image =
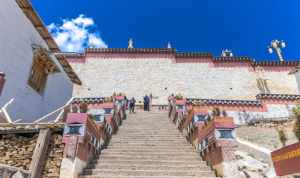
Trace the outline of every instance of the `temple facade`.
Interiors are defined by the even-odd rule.
[[[296,66],[300,64],[299,61],[255,61],[248,57],[214,57],[211,53],[193,52],[178,52],[174,49],[168,48],[134,48],[112,49],[96,49],[92,48],[86,50],[84,54],[76,55],[71,55],[67,57],[72,66],[83,82],[83,86],[75,86],[73,95],[80,97],[109,96],[113,92],[125,92],[129,97],[133,96],[137,98],[137,101],[141,101],[143,96],[151,93],[153,96],[153,105],[167,104],[167,97],[172,93],[179,93],[188,98],[230,100],[257,100],[257,95],[262,94],[281,94],[298,95],[299,92],[295,76],[289,73]]]

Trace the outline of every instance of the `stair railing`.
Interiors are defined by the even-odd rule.
[[[55,123],[59,122],[62,118],[63,114],[65,114],[66,110],[65,109],[69,107],[70,107],[71,104],[74,99],[74,97],[72,97],[66,104],[51,112],[38,119],[34,121],[34,123],[38,123],[49,118],[50,116],[54,116],[53,115],[58,113],[59,111],[59,114],[58,115],[54,121],[54,123]]]
[[[7,119],[5,120],[9,123],[14,123],[11,118],[7,111],[7,107],[13,103],[14,102],[14,98],[13,98],[7,102],[0,110],[0,114],[3,113],[4,119]]]

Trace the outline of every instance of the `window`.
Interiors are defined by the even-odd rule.
[[[179,110],[183,110],[184,109],[184,105],[176,105],[176,109]]]
[[[45,87],[47,80],[47,76],[50,74],[60,72],[59,68],[58,67],[48,54],[47,50],[41,47],[37,48],[35,48],[33,52],[33,63],[31,68],[30,75],[28,81],[28,85],[38,92],[38,93],[42,93]]]
[[[65,126],[64,131],[64,135],[76,135],[83,136],[85,133],[85,126],[81,124],[73,124]]]
[[[113,114],[113,109],[111,108],[104,108],[105,112],[105,114]]]
[[[198,115],[194,115],[193,120],[193,122],[203,122],[207,120],[207,118],[206,120],[207,115],[203,115],[199,114]]]
[[[45,61],[38,58],[33,60],[33,64],[31,69],[30,76],[28,82],[29,86],[33,88],[35,90],[40,93],[42,93],[45,87],[47,79],[48,73],[47,75],[46,68],[46,63]]]
[[[219,138],[231,139],[234,138],[232,134],[232,130],[219,130],[220,136]]]
[[[70,126],[68,131],[67,134],[72,135],[80,135],[80,130],[81,126]]]
[[[105,118],[105,116],[103,115],[94,115],[94,120],[97,122],[104,122]]]

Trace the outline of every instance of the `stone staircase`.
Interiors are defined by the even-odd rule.
[[[100,156],[91,162],[83,172],[80,178],[211,178],[215,177],[214,173],[207,167],[205,162],[201,160],[200,156],[194,151],[192,147],[184,138],[171,122],[167,119],[167,112],[152,111],[150,112],[138,111],[138,113],[129,115],[128,119],[123,124],[116,135],[114,135],[107,149],[103,150]]]

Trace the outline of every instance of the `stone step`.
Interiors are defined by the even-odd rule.
[[[88,171],[89,170],[85,170],[82,175],[89,175],[94,174],[92,175],[109,176],[121,175],[134,176],[167,176],[198,176],[214,176],[214,175],[212,171],[194,170],[192,171],[188,170],[120,170],[116,171],[113,169],[95,169]]]
[[[167,139],[174,138],[183,138],[182,133],[178,132],[179,133],[171,133],[169,132],[164,134],[160,133],[149,133],[145,132],[137,133],[138,132],[134,133],[126,133],[118,132],[118,134],[113,138],[131,138],[133,137],[140,138],[140,139],[145,137],[148,138],[146,137],[155,138],[169,138]]]
[[[155,149],[147,150],[135,150],[117,149],[112,149],[108,151],[104,150],[102,150],[102,154],[106,153],[119,154],[127,154],[125,153],[132,154],[140,155],[146,154],[150,155],[151,154],[168,154],[170,153],[178,155],[192,155],[199,156],[199,153],[195,152],[192,150],[191,149],[187,150],[159,150]]]
[[[130,178],[216,178],[213,176],[214,177],[200,176],[197,177],[193,176],[130,176]],[[97,175],[84,175],[86,176],[81,176],[78,178],[128,178],[128,176],[121,175],[113,176],[105,177],[107,176]]]
[[[136,147],[140,147],[141,149],[144,148],[155,148],[170,149],[168,148],[173,149],[182,149],[186,148],[187,149],[192,147],[185,146],[181,146],[171,143],[170,144],[166,143],[159,145],[148,143],[137,143],[125,144],[115,143],[111,143],[110,146],[111,148],[116,147],[123,148],[121,147],[125,148],[123,147],[128,147],[128,149],[130,149]],[[191,150],[190,148],[189,150]]]
[[[115,144],[111,142],[111,143],[108,148],[118,148],[123,149],[125,148],[127,150],[136,150],[134,149],[138,147],[136,146],[140,146],[142,150],[143,149],[164,149],[177,150],[175,149],[184,150],[193,150],[192,147],[185,144],[182,144],[182,146],[177,144],[157,145],[152,144],[152,146],[150,143],[146,145],[136,144],[121,144],[117,143]],[[126,148],[127,146],[127,149]]]
[[[143,130],[136,132],[119,132],[117,133],[121,135],[120,136],[124,135],[129,136],[147,136],[145,135],[154,136],[159,136],[159,135],[172,137],[173,136],[180,136],[180,135],[179,131],[178,133],[174,133],[167,131],[163,132],[159,132],[159,133],[154,131],[150,132],[152,131],[145,132],[147,131],[141,131]]]
[[[144,156],[148,155],[155,156],[162,156],[166,155],[171,156],[179,156],[177,157],[186,156],[190,156],[197,157],[198,155],[196,153],[192,152],[188,152],[184,153],[180,152],[125,152],[115,151],[109,150],[111,151],[102,151],[100,156],[108,155],[119,156],[125,155],[132,156],[137,156],[135,155]]]
[[[100,159],[105,160],[105,159],[116,160],[155,160],[165,160],[188,161],[186,162],[193,160],[197,160],[201,161],[201,158],[196,156],[190,155],[178,155],[174,156],[164,155],[113,155],[115,154],[107,155],[105,154],[100,156]]]
[[[125,141],[130,142],[134,141],[138,142],[145,141],[143,142],[148,141],[154,141],[152,142],[158,141],[173,142],[182,142],[186,141],[184,139],[184,137],[178,138],[168,137],[170,138],[163,138],[155,137],[157,138],[149,137],[147,138],[146,136],[144,139],[140,138],[136,138],[136,140],[134,137],[130,138],[126,138],[120,137],[118,138],[113,138],[112,141]]]
[[[189,147],[183,147],[176,145],[172,147],[168,146],[157,145],[149,146],[143,146],[139,145],[139,149],[152,150],[160,151],[158,150],[164,151],[168,151],[168,149],[171,153],[173,150],[188,151],[194,151],[194,150],[191,146]],[[121,150],[134,150],[138,147],[134,145],[122,145],[118,144],[120,145],[110,145],[106,148],[108,149]]]
[[[151,170],[163,170],[167,169],[186,170],[203,169],[207,169],[207,166],[205,162],[204,162],[197,164],[189,165],[191,164],[180,165],[176,164],[172,165],[166,165],[148,164],[143,164],[133,163],[129,165],[126,163],[123,164],[117,163],[114,164],[110,163],[111,164],[107,163],[101,162],[95,165],[91,164],[90,163],[87,167],[87,169],[102,168],[107,169],[112,168],[116,170],[121,169],[135,169],[142,170],[146,169]]]
[[[147,146],[151,147],[160,146],[162,147],[163,146],[167,146],[180,148],[182,146],[177,145],[180,144],[185,144],[185,142],[174,142],[176,143],[170,142],[163,142],[159,145],[157,144],[160,142],[134,142],[130,143],[116,142],[111,142],[112,147],[113,146],[115,145],[134,146]]]
[[[138,139],[149,138],[147,139],[151,138],[155,138],[168,139],[181,139],[184,137],[180,134],[175,134],[171,136],[159,135],[136,135],[132,136],[125,134],[127,135],[124,135],[118,134],[114,136],[113,139],[122,138],[127,139],[127,138],[129,139],[134,138]]]
[[[183,139],[184,138],[178,139],[171,139],[173,140],[169,139],[170,140],[164,139],[142,139],[144,140],[140,139],[115,139],[115,138],[110,141],[112,142],[117,142],[115,143],[119,142],[124,144],[128,143],[137,142],[135,143],[146,142],[151,142],[155,143],[159,142],[157,143],[163,142],[178,143],[186,143],[188,142]]]
[[[156,134],[150,134],[142,135],[138,134],[140,135],[134,135],[124,134],[122,135],[114,135],[117,136],[112,138],[115,139],[136,139],[134,138],[139,139],[165,139],[169,140],[174,139],[184,139],[184,136],[182,135],[166,135],[162,137],[161,137]],[[120,133],[119,133],[117,134],[122,134]]]
[[[100,159],[91,161],[90,164],[101,164],[103,163],[115,165],[116,164],[126,164],[130,165],[134,164],[143,165],[166,165],[164,166],[171,165],[199,165],[204,164],[206,163],[200,160],[191,160],[187,161],[177,160],[159,160],[161,159],[153,160],[149,159],[147,160],[143,159],[145,160],[118,160],[116,163],[116,160],[101,159],[100,157]]]

